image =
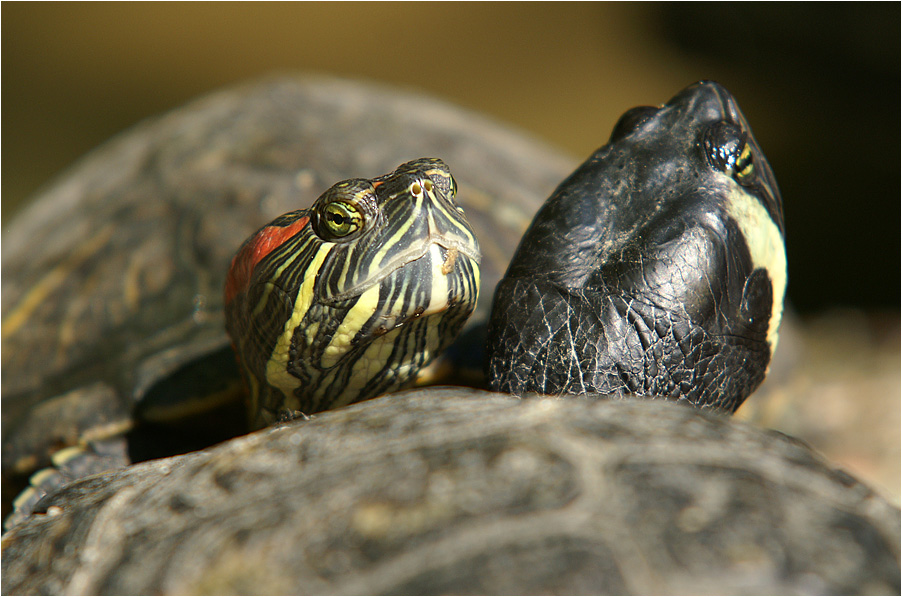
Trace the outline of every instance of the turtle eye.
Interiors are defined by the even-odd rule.
[[[609,143],[615,142],[625,137],[641,126],[651,118],[654,114],[658,112],[658,108],[647,106],[639,106],[631,109],[624,113],[615,125],[610,137]]]
[[[433,164],[425,174],[428,175],[423,179],[422,183],[427,192],[432,192],[433,189],[442,194],[448,199],[452,199],[456,193],[457,187],[456,182],[443,162],[438,164]]]
[[[463,207],[457,204],[455,200],[458,190],[458,186],[455,178],[450,173],[447,173],[447,177],[440,180],[443,184],[436,183],[436,185],[439,190],[444,193],[446,197],[452,205],[454,205],[459,212],[464,213]]]
[[[458,191],[458,185],[455,178],[449,172],[445,172],[439,179],[435,181],[435,187],[444,194],[447,199],[454,203],[454,199]]]
[[[754,163],[751,145],[747,141],[743,143],[742,148],[737,158],[734,163],[734,175],[741,181],[746,181],[751,179],[754,172]]]
[[[324,240],[334,240],[347,239],[363,228],[363,216],[357,207],[345,201],[336,200],[325,204],[322,209],[318,221],[318,233]]]
[[[711,166],[732,177],[740,183],[747,184],[754,178],[755,168],[752,148],[747,134],[742,131],[737,125],[727,122],[720,122],[708,129],[704,142],[704,149],[707,160]]]

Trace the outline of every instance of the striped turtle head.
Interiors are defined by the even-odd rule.
[[[423,367],[452,342],[475,307],[478,293],[480,251],[473,231],[455,200],[456,184],[442,160],[424,158],[403,164],[390,174],[370,180],[354,179],[337,183],[318,198],[311,208],[283,215],[253,234],[234,257],[225,288],[227,327],[244,369],[250,392],[249,408],[252,425],[258,427],[297,413],[313,413],[378,396],[411,383]]]

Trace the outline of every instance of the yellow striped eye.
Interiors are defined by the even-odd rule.
[[[728,122],[718,122],[707,131],[704,142],[705,153],[709,163],[714,167],[743,184],[751,184],[755,181],[754,153],[747,134],[742,131],[738,125]]]
[[[325,205],[322,210],[320,231],[323,237],[329,240],[341,239],[353,234],[363,227],[363,216],[355,206],[343,201],[334,201]]]
[[[745,142],[739,155],[734,162],[733,167],[736,176],[740,179],[746,179],[752,176],[754,172],[754,165],[751,147],[748,142]]]

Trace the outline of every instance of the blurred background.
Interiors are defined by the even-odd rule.
[[[580,160],[605,142],[620,113],[635,105],[663,103],[687,84],[702,78],[719,80],[737,97],[775,171],[783,193],[787,232],[792,320],[780,342],[784,357],[758,398],[751,399],[739,416],[801,437],[899,503],[900,355],[899,295],[900,137],[900,4],[856,4],[338,3],[3,3],[2,8],[2,228],[10,226],[20,205],[85,152],[144,118],[164,112],[212,89],[278,71],[307,71],[370,79],[416,89],[483,113],[525,131]]]

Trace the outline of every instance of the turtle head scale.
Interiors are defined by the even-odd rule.
[[[733,412],[762,381],[776,344],[786,282],[782,203],[773,173],[734,98],[719,84],[705,81],[686,88],[661,107],[637,107],[625,113],[614,128],[608,143],[597,151],[553,192],[527,231],[495,295],[487,349],[491,388],[514,393],[625,393],[673,398]]]

